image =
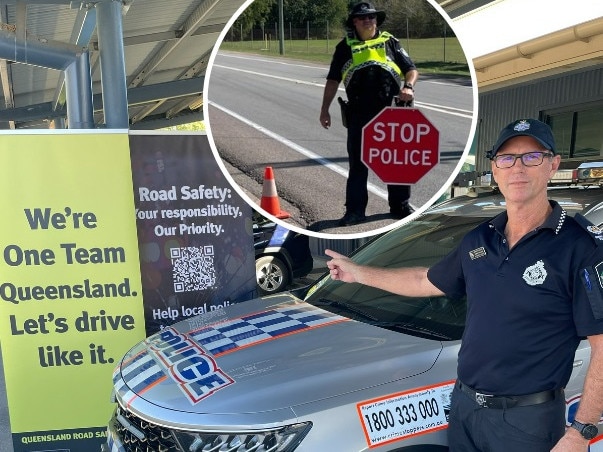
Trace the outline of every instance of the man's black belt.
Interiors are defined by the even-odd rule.
[[[457,387],[472,399],[479,405],[485,408],[492,408],[499,409],[517,407],[521,407],[541,404],[555,399],[556,396],[560,394],[562,390],[552,390],[519,396],[498,396],[481,393],[473,389],[457,380]]]

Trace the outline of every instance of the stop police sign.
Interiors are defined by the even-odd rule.
[[[362,133],[362,148],[361,159],[364,164],[376,173],[379,178],[385,183],[394,185],[415,184],[430,170],[439,163],[439,132],[421,112],[416,109],[395,107],[386,107],[364,126]]]

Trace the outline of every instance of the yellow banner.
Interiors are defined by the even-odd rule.
[[[106,425],[113,406],[110,401],[112,371],[124,353],[145,336],[142,296],[127,132],[113,133],[53,133],[44,134],[0,134],[2,213],[0,217],[0,339],[7,390],[11,429],[13,433],[61,430]]]

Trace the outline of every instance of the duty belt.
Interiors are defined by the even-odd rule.
[[[517,407],[521,407],[541,404],[555,399],[556,396],[562,393],[562,389],[545,391],[519,396],[498,396],[481,393],[473,389],[457,380],[457,387],[482,407],[499,409]]]

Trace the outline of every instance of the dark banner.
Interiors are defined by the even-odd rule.
[[[148,336],[161,328],[195,315],[219,309],[232,303],[248,300],[254,296],[256,287],[251,208],[230,186],[215,160],[205,134],[130,134],[130,143],[137,227],[138,231],[145,318]]]

